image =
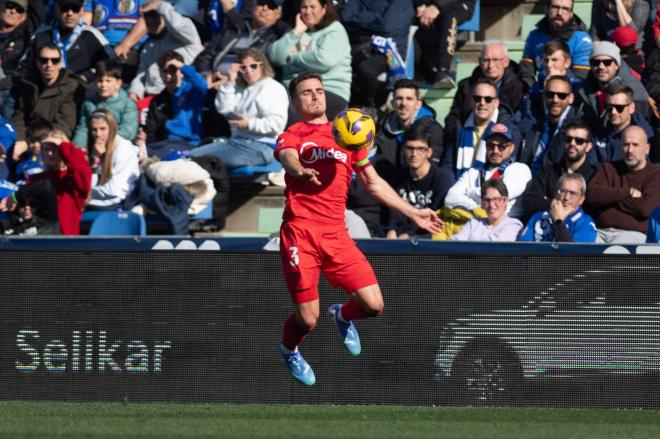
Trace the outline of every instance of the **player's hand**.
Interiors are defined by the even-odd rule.
[[[318,171],[314,169],[310,168],[301,168],[296,176],[296,177],[301,179],[306,180],[315,185],[320,186],[322,185],[318,177],[320,175]]]
[[[444,226],[444,222],[437,216],[436,212],[431,209],[425,208],[427,209],[415,209],[410,218],[420,228],[422,228],[432,234],[439,233]]]

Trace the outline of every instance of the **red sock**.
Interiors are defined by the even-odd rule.
[[[292,351],[300,344],[306,335],[314,329],[316,325],[314,327],[307,329],[301,326],[296,319],[295,312],[289,316],[285,322],[284,327],[284,332],[283,336],[282,343],[286,348]]]
[[[366,311],[361,307],[353,300],[341,306],[341,316],[343,320],[348,321],[359,319],[369,318],[374,316]]]

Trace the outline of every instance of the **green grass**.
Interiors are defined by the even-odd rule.
[[[371,438],[497,438],[583,438],[660,438],[660,415],[659,411],[579,409],[405,407],[398,406],[248,405],[140,404],[100,403],[0,402],[0,437],[17,438],[118,438],[135,437],[150,438],[183,437],[260,438],[282,437],[291,438],[343,438],[348,437]]]

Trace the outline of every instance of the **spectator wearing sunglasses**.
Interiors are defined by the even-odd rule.
[[[605,106],[606,116],[605,114],[606,123],[605,127],[597,129],[595,133],[595,140],[593,157],[598,163],[611,162],[623,159],[620,146],[622,133],[627,127],[632,125],[641,127],[645,132],[650,143],[655,141],[653,129],[648,121],[636,111],[636,104],[633,99],[633,92],[629,87],[625,86],[607,96]]]
[[[229,168],[250,165],[265,165],[274,160],[273,149],[278,136],[286,127],[289,102],[286,89],[280,83],[273,79],[273,70],[264,53],[257,49],[251,48],[241,53],[220,88],[215,100],[215,106],[218,112],[227,118],[232,130],[231,138],[216,138],[213,142],[191,150],[189,155],[196,157],[208,155],[216,157]]]
[[[13,72],[18,68],[20,59],[28,46],[31,34],[34,30],[27,19],[28,17],[27,11],[28,5],[28,0],[5,0],[0,3],[0,59],[2,68],[7,75]]]
[[[554,143],[561,149],[561,153],[557,154],[560,158],[556,161],[546,161],[542,169],[534,175],[532,181],[524,193],[522,199],[523,208],[526,216],[530,216],[537,212],[550,210],[550,203],[554,199],[559,180],[562,175],[572,173],[581,175],[588,183],[595,173],[597,168],[589,159],[589,154],[593,147],[591,131],[588,125],[580,119],[573,119],[565,122]]]
[[[22,62],[22,70],[34,68],[34,52],[47,43],[57,44],[63,54],[62,59],[63,67],[72,71],[87,82],[91,82],[94,77],[93,69],[98,62],[107,59],[116,59],[108,41],[99,30],[84,23],[83,18],[83,8],[84,0],[57,0],[56,18],[51,25],[42,25],[36,32],[31,41],[31,46]]]
[[[594,42],[590,58],[591,70],[584,82],[582,87],[576,94],[576,105],[592,127],[604,127],[607,121],[605,108],[607,96],[625,86],[629,87],[632,91],[636,109],[642,116],[647,117],[649,112],[648,94],[641,82],[634,77],[629,66],[621,60],[620,50],[614,43],[607,41]]]
[[[486,152],[485,163],[480,166],[474,166],[464,172],[457,181],[449,190],[445,199],[445,207],[452,208],[462,208],[469,211],[481,205],[481,187],[486,180],[493,179],[500,179],[506,184],[509,196],[507,206],[507,214],[515,218],[522,217],[524,213],[520,199],[532,177],[529,167],[525,164],[516,162],[514,153],[516,148],[517,133],[513,124],[510,120],[509,122],[491,124],[483,136]]]
[[[455,174],[455,178],[459,178],[463,173],[472,168],[480,169],[484,167],[486,162],[486,147],[485,138],[482,138],[483,134],[489,131],[492,126],[499,123],[510,121],[514,117],[512,112],[506,105],[501,104],[495,83],[488,79],[482,78],[477,80],[472,90],[472,111],[468,114],[467,118],[461,125],[457,122],[453,131],[453,135],[447,135],[445,141],[446,146],[442,161],[442,167]],[[511,125],[513,142],[517,150],[520,141],[520,133],[516,126]]]
[[[582,206],[584,202],[587,185],[583,176],[579,174],[568,173],[561,176],[557,185],[555,195],[550,203],[549,210],[540,211],[533,215],[519,236],[517,241],[544,242],[571,242],[592,243],[596,241],[597,233],[595,224],[592,218],[583,211]]]
[[[474,70],[471,76],[459,81],[450,111],[445,119],[445,128],[448,136],[455,136],[455,132],[450,135],[450,131],[455,130],[456,122],[463,123],[473,109],[472,91],[478,79],[487,78],[496,84],[501,102],[513,110],[518,111],[522,105],[525,94],[525,85],[519,78],[519,67],[517,63],[509,59],[506,43],[498,40],[488,40],[483,43],[479,59],[479,65]]]
[[[86,91],[84,84],[72,71],[63,68],[62,55],[61,49],[55,44],[49,43],[40,48],[35,59],[36,72],[29,75],[17,77],[13,92],[16,102],[16,108],[13,120],[17,133],[17,141],[14,147],[13,160],[18,161],[21,155],[27,151],[28,147],[26,141],[26,127],[39,118],[51,123],[55,130],[60,130],[66,137],[71,137],[76,126],[81,105],[84,100]]]
[[[538,111],[539,117],[533,120],[533,124],[529,130],[525,132],[518,156],[519,161],[528,165],[534,175],[542,168],[545,162],[549,161],[556,162],[560,161],[564,151],[560,141],[560,134],[564,122],[578,116],[573,106],[574,96],[570,79],[566,76],[555,75],[550,77],[546,81],[542,95],[543,107],[542,111]]]

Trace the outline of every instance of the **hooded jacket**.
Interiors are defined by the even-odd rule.
[[[575,14],[572,21],[557,31],[552,30],[546,16],[538,22],[535,29],[528,35],[520,65],[521,79],[530,87],[535,83],[537,72],[543,69],[543,50],[546,43],[553,39],[560,39],[568,45],[572,60],[571,68],[577,77],[584,78],[590,72],[589,58],[592,48],[592,40],[583,21]]]

